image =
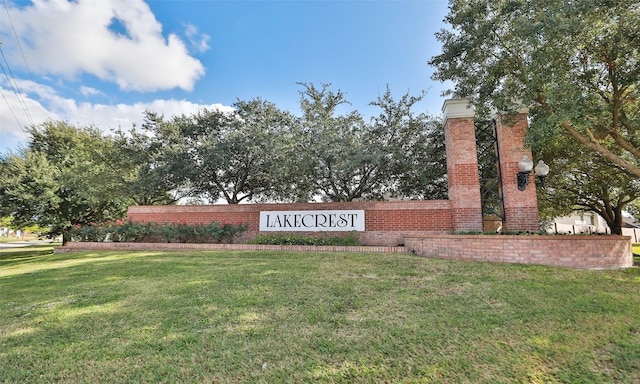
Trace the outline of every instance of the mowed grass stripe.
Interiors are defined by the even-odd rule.
[[[640,381],[640,271],[636,268],[620,271],[589,271],[533,266],[457,262],[428,259],[399,254],[237,252],[95,252],[37,255],[0,253],[0,382],[129,383],[335,382],[340,383],[398,382],[479,383],[516,382],[563,382],[632,383]]]

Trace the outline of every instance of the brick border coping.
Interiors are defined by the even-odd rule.
[[[244,250],[257,251],[261,250],[276,251],[306,251],[329,252],[353,252],[376,253],[407,253],[406,247],[396,246],[321,246],[299,245],[268,245],[246,244],[216,244],[194,243],[129,243],[107,242],[69,242],[64,246],[54,248],[55,253],[75,251],[102,250],[117,250],[150,251],[157,250],[168,251],[191,250]]]
[[[457,234],[449,235],[410,237],[405,238],[405,248],[421,256],[457,260],[508,263],[531,264],[594,270],[621,269],[633,267],[633,258],[631,248],[631,238],[627,236],[608,235],[604,236],[581,236],[577,235],[567,236],[527,235],[468,235]]]

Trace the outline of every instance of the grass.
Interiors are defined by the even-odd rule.
[[[59,254],[31,254],[21,249],[0,253],[0,383],[62,383],[187,383],[378,383],[640,383],[640,268],[621,271],[589,271],[533,266],[457,262],[420,258],[408,255],[319,253],[231,252],[90,252]]]

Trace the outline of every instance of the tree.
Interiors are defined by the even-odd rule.
[[[640,199],[636,199],[636,200],[632,202],[626,207],[626,211],[633,217],[635,221],[640,221]]]
[[[135,205],[163,205],[176,203],[182,196],[178,187],[171,179],[167,177],[161,168],[157,167],[156,157],[157,153],[154,149],[155,142],[154,138],[142,134],[134,126],[128,134],[119,130],[114,138],[119,154],[114,160],[117,168],[122,170],[121,176],[127,189],[127,194],[132,200]]]
[[[23,230],[26,232],[34,234],[38,234],[42,233],[41,228],[36,224],[26,226],[22,226],[18,227],[14,224],[14,218],[11,216],[4,217],[0,217],[0,229],[5,228],[13,230]]]
[[[393,99],[390,89],[387,86],[386,93],[370,104],[381,108],[380,114],[372,119],[372,133],[381,145],[389,171],[389,184],[388,189],[396,196],[413,199],[446,199],[448,191],[447,178],[446,155],[443,123],[441,119],[425,114],[414,115],[411,108],[422,99],[423,95],[417,96],[404,95],[397,101]]]
[[[66,234],[74,226],[119,219],[125,216],[127,208],[133,201],[126,194],[127,189],[122,177],[127,171],[117,167],[119,152],[112,138],[104,136],[95,128],[77,128],[64,122],[49,122],[33,127],[28,130],[31,137],[27,147],[22,149],[19,153],[3,156],[0,160],[0,215],[13,215],[15,225],[20,227],[33,224],[49,228],[51,235],[63,234],[63,243],[68,240]]]
[[[596,213],[604,219],[613,234],[622,235],[623,219],[623,212],[635,201],[640,197],[640,180],[629,175],[623,170],[600,157],[593,151],[588,148],[573,145],[567,137],[557,137],[552,141],[547,141],[544,147],[535,148],[538,154],[553,170],[553,177],[548,178],[546,190],[538,195],[542,216],[550,218],[567,215],[575,211],[588,211]]]
[[[562,133],[607,160],[611,166],[621,170],[636,178],[640,178],[640,6],[637,1],[619,0],[579,0],[571,1],[551,0],[529,1],[499,0],[451,0],[450,11],[444,20],[451,25],[451,30],[441,30],[436,36],[443,45],[443,53],[432,58],[429,63],[437,68],[432,78],[439,80],[453,80],[456,88],[446,94],[472,97],[479,112],[493,110],[509,112],[520,106],[529,106],[532,119],[530,137],[531,142],[542,142]]]
[[[0,228],[8,228],[13,229],[13,217],[11,216],[7,216],[5,217],[0,217]]]
[[[59,228],[59,223],[63,221],[56,213],[57,209],[62,203],[61,192],[61,187],[58,182],[60,172],[48,162],[44,154],[26,149],[20,154],[11,154],[3,156],[0,160],[0,215],[13,217],[12,224],[17,227],[34,223]]]
[[[323,201],[352,201],[356,199],[379,200],[395,197],[419,199],[430,198],[444,198],[446,194],[446,167],[442,123],[426,114],[414,115],[410,109],[424,97],[405,94],[398,100],[394,99],[389,88],[371,104],[380,108],[380,113],[367,124],[357,111],[339,114],[339,107],[349,104],[341,91],[334,92],[329,89],[330,84],[324,84],[319,88],[312,84],[300,83],[304,88],[301,94],[302,119],[295,137],[299,159],[290,172],[303,176],[297,184],[307,197],[319,196]]]
[[[209,201],[225,200],[228,204],[236,204],[245,201],[279,198],[288,188],[280,178],[283,150],[290,127],[296,121],[290,114],[280,110],[272,103],[257,99],[247,101],[239,101],[234,104],[235,111],[203,110],[191,116],[183,115],[174,117],[167,121],[155,114],[147,113],[146,117],[147,123],[142,127],[149,132],[153,142],[150,148],[154,155],[154,167],[176,186],[192,197],[202,196]]]
[[[302,115],[300,126],[294,135],[300,159],[294,172],[299,174],[302,181],[299,185],[300,190],[305,192],[308,199],[318,194],[324,201],[351,201],[362,197],[380,199],[385,191],[385,184],[387,173],[385,159],[380,150],[380,142],[369,132],[361,115],[354,111],[339,116],[336,109],[343,104],[348,104],[342,91],[334,92],[329,89],[330,84],[323,84],[320,90],[312,84],[300,83],[305,89],[300,92],[301,96],[300,104]]]

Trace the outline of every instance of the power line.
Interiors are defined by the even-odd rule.
[[[6,77],[11,88],[19,101],[26,116],[31,125],[36,125],[27,105],[22,95],[23,93],[20,88],[12,71],[8,61],[2,49],[2,41],[0,41],[0,53],[7,68],[7,71],[0,62],[0,66]],[[30,80],[35,84],[27,61],[20,40],[10,15],[6,0],[2,0],[3,5],[16,42],[18,46]],[[9,103],[5,95],[2,95],[15,118],[16,116]],[[16,121],[18,121],[16,117]]]
[[[12,72],[2,48],[0,41],[0,53],[6,65],[7,71],[0,61],[0,67],[5,75],[8,81],[9,85],[13,91],[21,105],[25,115],[32,125],[34,125],[34,121],[30,113],[18,84]],[[6,99],[3,93],[3,97]],[[10,110],[12,108],[9,106]]]
[[[3,91],[2,93],[2,88],[0,88],[0,93],[5,101],[8,107],[14,118],[18,124],[18,125],[24,129],[24,126],[20,121],[14,112],[5,95]]]
[[[10,24],[16,41],[22,56],[24,64],[28,74],[31,81],[35,83],[32,76],[29,66],[24,53],[20,39],[18,36],[13,23],[5,0],[2,0],[5,10],[8,19]],[[1,41],[0,44],[1,46]]]

